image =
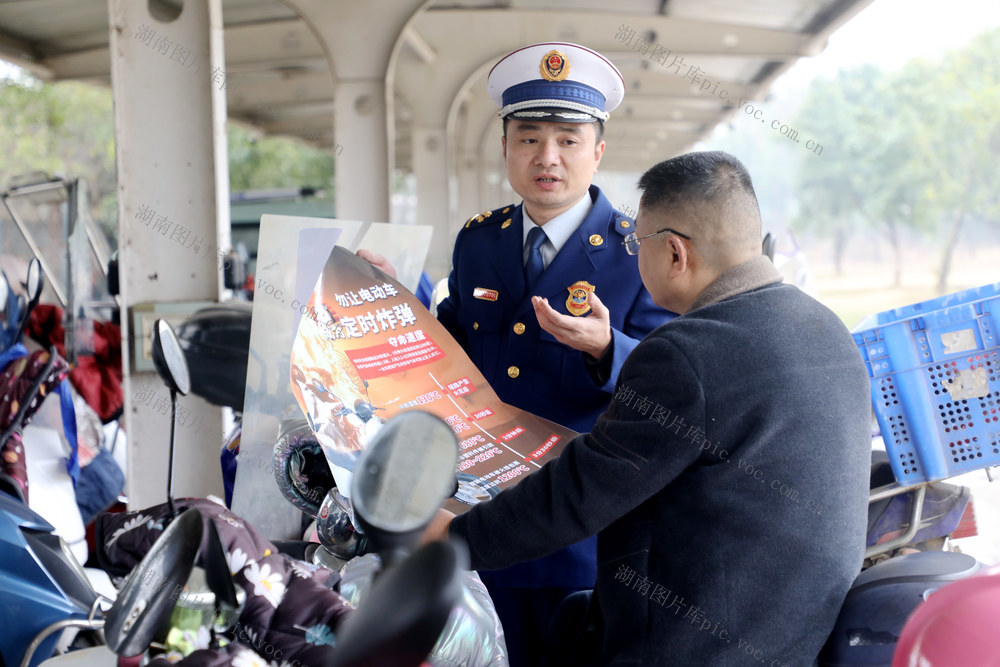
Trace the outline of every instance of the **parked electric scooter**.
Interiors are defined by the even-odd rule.
[[[166,580],[185,581],[190,573],[203,533],[198,514],[181,516],[171,524],[126,582],[106,613],[102,611],[102,602],[111,602],[95,592],[82,568],[61,538],[54,534],[52,526],[9,493],[0,493],[0,561],[4,564],[0,576],[0,614],[6,630],[0,638],[0,654],[3,664],[34,667],[52,655],[63,631],[72,628],[98,633],[91,643],[99,642],[101,630],[109,648],[121,655],[136,655],[147,647],[152,636],[169,614],[172,607],[169,589],[159,588],[159,581],[136,575],[153,570]]]
[[[331,666],[397,665],[403,667],[420,665],[437,642],[463,592],[459,572],[464,560],[455,544],[430,544],[410,554],[439,506],[453,492],[459,445],[449,425],[429,413],[415,412],[401,415],[381,432],[359,463],[360,473],[353,479],[356,517],[385,566],[385,573],[375,581],[359,606],[360,611],[351,615],[337,634],[336,649],[332,653]],[[177,393],[186,394],[191,386],[185,354],[170,325],[159,319],[154,326],[154,364],[170,388],[172,409],[170,462],[168,472],[168,502],[174,512],[171,492]],[[227,594],[230,610],[235,606],[235,593]]]
[[[46,386],[55,384],[59,375],[65,375],[68,367],[55,351],[54,347],[47,351],[48,357],[43,367],[34,375],[34,381],[27,384],[22,395],[8,396],[4,406],[9,406],[2,419],[0,441],[5,453],[0,463],[4,472],[17,482],[18,492],[26,501],[30,498],[25,453],[11,448],[21,439],[23,429],[30,421],[46,394]],[[28,356],[28,351],[21,342],[23,332],[31,313],[37,305],[43,288],[43,279],[39,262],[36,257],[29,263],[26,282],[27,298],[16,297],[11,289],[6,275],[0,272],[0,351],[0,371],[4,371],[15,360]]]
[[[3,450],[0,469],[26,503],[55,527],[56,532],[66,540],[77,557],[84,561],[87,553],[83,521],[77,507],[73,480],[69,472],[75,464],[75,453],[66,451],[61,431],[70,432],[67,419],[73,424],[71,400],[60,383],[69,374],[69,367],[52,346],[47,350],[30,352],[21,342],[25,327],[40,298],[45,283],[39,259],[33,258],[29,264],[24,285],[26,294],[16,298],[5,274],[0,274],[0,373],[8,373],[7,395],[0,406],[0,446]],[[28,426],[40,409],[52,428]],[[68,416],[65,407],[64,400],[70,404]],[[36,491],[30,493],[29,478]]]
[[[427,412],[403,415],[370,447],[362,463],[367,474],[355,477],[356,516],[386,565],[359,609],[338,630],[335,650],[331,648],[329,664],[335,667],[371,665],[420,666],[440,634],[462,593],[458,568],[464,563],[462,552],[455,544],[436,543],[414,550],[416,542],[441,503],[453,489],[458,446],[450,427]],[[73,654],[73,662],[107,666],[113,658],[108,649],[124,657],[142,654],[162,631],[178,596],[161,582],[187,582],[207,529],[209,554],[202,554],[209,587],[234,613],[236,602],[228,567],[212,522],[204,522],[198,510],[175,511],[172,495],[168,492],[167,526],[137,567],[132,570],[110,610],[102,618],[99,602],[73,558],[57,541],[39,537],[47,528],[42,520],[20,506],[18,500],[2,494],[4,516],[23,516],[14,531],[22,535],[23,561],[34,560],[39,565],[38,580],[55,584],[55,594],[46,596],[46,588],[26,586],[12,580],[13,572],[3,573],[8,582],[0,590],[17,594],[70,600],[33,624],[10,619],[9,627],[20,630],[8,635],[4,650],[4,664],[20,662],[22,667],[33,667],[51,651],[59,633],[69,627],[103,630],[108,645]],[[154,364],[171,388],[172,402],[176,406],[176,394],[186,391],[188,382],[183,354],[168,325],[160,320],[154,327]],[[4,610],[24,610],[25,599],[10,599]],[[3,562],[18,562],[18,554],[9,549]],[[221,561],[223,582],[209,563]],[[27,644],[19,661],[15,639]],[[171,433],[171,472],[174,433]]]
[[[354,527],[351,505],[336,488],[324,454],[306,420],[291,420],[282,423],[277,434],[273,461],[275,479],[284,496],[310,520],[315,519],[319,544],[314,542],[284,541],[274,543],[285,554],[338,572],[342,578],[341,592],[351,604],[363,604],[378,566],[366,536]],[[237,415],[242,411],[249,353],[251,310],[246,303],[220,304],[200,310],[179,326],[177,334],[191,368],[192,392],[215,404],[231,407]],[[451,620],[442,641],[434,650],[429,660],[431,664],[476,664],[500,666],[506,664],[506,649],[502,629],[487,591],[476,575],[465,572],[462,601]],[[236,429],[227,439],[222,451],[223,469],[233,475],[237,456],[228,446],[238,447],[238,420]],[[247,386],[245,396],[266,395],[261,388]],[[372,409],[363,404],[355,410]],[[279,413],[283,406],[272,406]],[[267,373],[260,373],[262,383]],[[265,369],[263,360],[257,361]]]
[[[442,501],[453,492],[458,451],[457,440],[447,423],[427,413],[413,412],[398,416],[383,429],[359,461],[353,491],[355,515],[373,551],[378,553],[386,569],[364,593],[356,611],[339,631],[331,666],[391,665],[422,665],[450,621],[453,627],[468,629],[468,615],[474,612],[465,604],[466,616],[455,622],[453,610],[466,593],[459,570],[466,560],[454,543],[432,543],[409,555]],[[468,630],[464,634],[446,633],[455,644],[469,638]],[[482,661],[460,661],[460,664],[488,664]]]
[[[819,658],[819,667],[891,667],[896,646],[908,617],[938,588],[978,574],[985,567],[970,555],[942,550],[971,506],[969,488],[940,482],[907,486],[896,485],[886,457],[877,451],[873,456],[871,493],[869,504],[868,543],[864,568],[849,590],[832,633]]]
[[[4,565],[0,578],[0,610],[7,629],[0,641],[0,653],[5,664],[33,667],[51,655],[64,630],[74,628],[103,634],[108,649],[120,655],[131,656],[143,652],[172,609],[171,590],[160,586],[161,581],[187,581],[197,555],[203,532],[202,518],[196,513],[186,512],[170,524],[126,581],[113,603],[97,593],[77,560],[50,524],[22,504],[15,485],[7,484],[9,492],[0,494],[0,560]],[[154,337],[154,361],[158,368],[171,367],[172,394],[183,379],[177,360],[184,361],[174,338],[174,350],[165,352],[159,335]],[[98,664],[107,656],[107,649],[96,647]],[[102,602],[111,604],[106,613],[102,613]],[[142,576],[150,572],[158,573],[156,577]],[[171,462],[173,451],[173,436],[171,432]]]
[[[99,617],[99,600],[79,563],[59,536],[55,534],[53,526],[27,507],[14,491],[18,485],[6,475],[0,474],[5,483],[0,494],[0,612],[0,623],[5,629],[0,638],[0,664],[13,666],[20,664],[27,648],[37,634],[54,623],[70,620],[87,622]],[[53,653],[59,637],[52,634],[38,644],[31,667]]]

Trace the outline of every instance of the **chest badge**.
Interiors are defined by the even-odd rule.
[[[569,295],[566,301],[566,306],[569,313],[575,316],[582,316],[591,310],[588,300],[590,294],[594,291],[595,286],[586,281],[581,280],[574,283],[567,288]]]
[[[496,302],[498,298],[498,292],[497,290],[480,287],[476,287],[473,291],[473,297],[477,299],[488,300],[486,301]]]

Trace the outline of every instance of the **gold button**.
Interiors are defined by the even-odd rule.
[[[589,241],[592,246],[599,246],[603,244],[604,240],[600,235],[594,234],[589,237]]]
[[[621,220],[620,223],[621,227],[626,229],[630,227],[630,222],[627,220]]]
[[[510,225],[512,221],[509,217],[508,219],[504,221],[501,225],[501,229],[505,229],[510,226]]]
[[[510,378],[517,378],[519,375],[519,368],[516,366],[511,366],[507,369],[507,373]]]
[[[513,327],[514,332],[518,335],[524,334],[526,328],[524,324],[520,322],[516,322]]]
[[[506,214],[510,209],[510,207],[507,207],[503,209],[502,214]]]
[[[479,326],[479,324],[478,322],[474,322],[473,324],[473,328],[474,330],[478,330]]]

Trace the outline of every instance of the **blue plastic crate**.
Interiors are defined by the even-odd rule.
[[[853,335],[869,371],[873,404],[896,480],[904,484],[942,479],[973,470],[1000,464],[1000,283],[994,283],[870,316],[864,319]]]

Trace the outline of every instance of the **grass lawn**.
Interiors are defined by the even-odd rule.
[[[931,252],[916,250],[906,252],[901,286],[893,287],[893,266],[888,256],[884,261],[856,259],[846,263],[842,275],[836,275],[831,262],[809,256],[813,281],[813,295],[839,315],[850,329],[866,315],[930,299],[941,295],[936,288],[937,256]],[[946,294],[994,282],[1000,282],[1000,248],[960,248],[956,253]]]

